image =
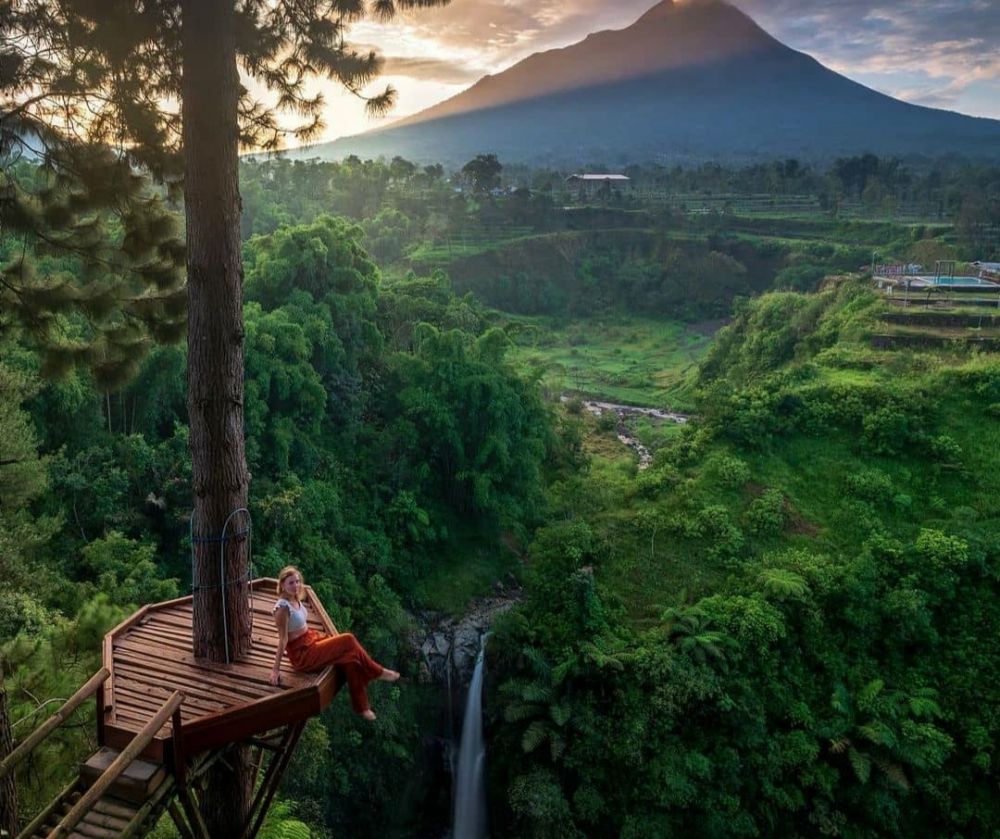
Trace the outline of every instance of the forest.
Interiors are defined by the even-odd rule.
[[[912,350],[875,348],[890,312],[866,273],[874,250],[887,262],[998,258],[998,171],[947,161],[912,169],[900,161],[842,160],[820,173],[786,162],[763,168],[634,172],[634,191],[569,196],[562,172],[450,172],[401,160],[298,164],[279,159],[242,161],[246,460],[252,475],[253,576],[273,576],[289,561],[299,566],[336,621],[405,673],[407,685],[380,694],[378,726],[359,726],[343,698],[307,726],[262,836],[442,836],[450,826],[449,779],[433,758],[445,691],[423,678],[412,639],[429,613],[460,616],[500,580],[516,579],[522,595],[494,620],[486,649],[485,716],[490,834],[497,837],[990,836],[997,830],[996,766],[1000,545],[996,507],[1000,365],[995,354],[949,334]],[[69,278],[90,276],[85,254],[45,247],[26,255],[23,238],[0,241],[3,262],[31,261],[36,298],[3,296],[0,374],[0,624],[5,692],[16,739],[97,668],[102,634],[138,606],[188,593],[191,579],[191,479],[184,348],[168,294],[146,334],[114,344],[123,318],[98,277],[68,298]],[[93,747],[93,715],[47,742],[18,776],[20,810],[36,813]],[[641,421],[630,429],[652,453],[647,469],[616,439],[622,421],[582,409],[597,398],[688,412],[686,425]],[[4,175],[36,187],[49,173],[23,160]],[[723,192],[728,204],[692,213],[691,201]],[[781,205],[793,193],[817,199],[809,211]],[[167,219],[180,208],[167,194],[159,205]],[[166,816],[154,834],[177,836]],[[993,184],[984,201],[969,184]],[[875,183],[885,198],[865,205]]]

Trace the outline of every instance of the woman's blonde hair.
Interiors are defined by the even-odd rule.
[[[281,596],[283,592],[283,583],[285,579],[293,574],[298,574],[302,588],[304,588],[305,584],[304,578],[300,570],[294,566],[290,565],[283,568],[278,575],[278,580],[276,590],[276,595]]]

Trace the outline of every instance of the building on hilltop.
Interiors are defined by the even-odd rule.
[[[576,188],[580,193],[593,194],[603,189],[620,188],[631,186],[631,179],[627,176],[622,174],[600,173],[577,173],[569,176],[566,180],[567,185]]]

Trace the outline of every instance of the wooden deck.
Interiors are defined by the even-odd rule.
[[[268,684],[277,642],[277,631],[272,618],[276,581],[268,578],[253,581],[253,644],[248,658],[228,665],[196,661],[192,654],[192,597],[145,606],[110,632],[104,639],[103,660],[111,675],[98,702],[98,722],[102,743],[119,750],[128,744],[176,689],[185,695],[180,711],[183,754],[193,755],[300,721],[320,712],[333,699],[341,681],[333,666],[315,674],[295,674],[285,657],[279,687]],[[172,761],[173,728],[168,721],[142,755],[157,762]],[[310,587],[305,587],[309,627],[329,633],[337,631]]]

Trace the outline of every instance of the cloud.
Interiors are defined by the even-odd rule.
[[[465,84],[474,82],[484,74],[483,70],[460,61],[423,57],[385,55],[384,60],[383,76],[405,76],[415,79],[438,82],[446,84]]]
[[[973,83],[985,81],[996,84],[1000,103],[1000,57],[995,46],[1000,40],[1000,13],[994,0],[927,0],[918,4],[910,0],[842,0],[836,4],[812,0],[735,0],[736,4],[787,45],[809,53],[833,69],[851,77],[884,75],[878,87],[894,96],[925,105],[951,107],[961,104],[963,92]],[[928,80],[917,87],[893,85],[892,77]]]

